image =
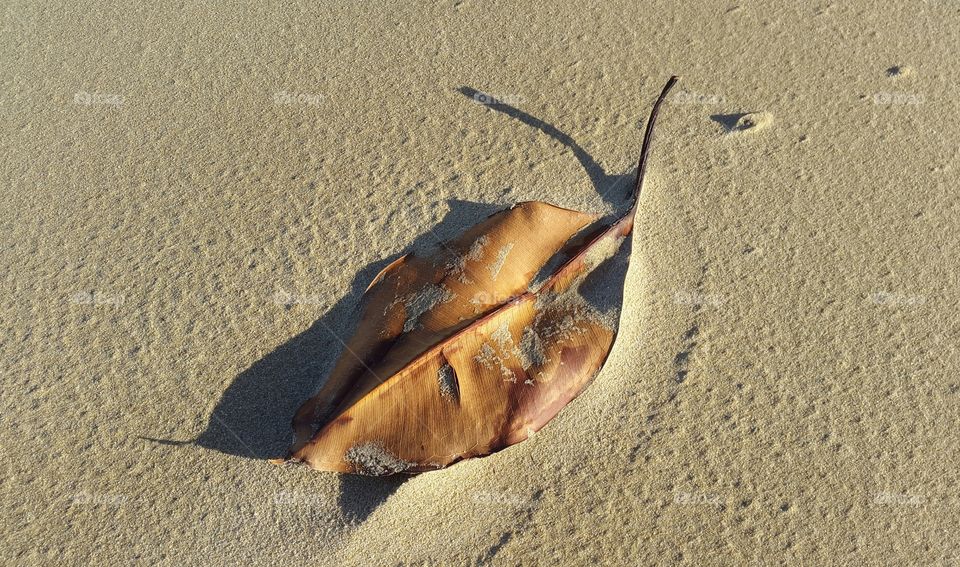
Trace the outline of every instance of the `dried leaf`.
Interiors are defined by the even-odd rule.
[[[599,217],[538,202],[526,202],[492,215],[428,257],[406,255],[386,267],[368,287],[359,324],[323,388],[299,409],[293,421],[295,440],[287,460],[306,463],[314,469],[371,475],[420,472],[440,468],[466,458],[486,455],[523,440],[541,428],[588,385],[606,360],[615,338],[618,319],[596,309],[579,294],[581,283],[603,260],[613,255],[631,232],[657,111],[677,78],[673,76],[661,92],[647,123],[631,210],[609,225],[585,231]],[[569,258],[540,285],[531,285],[538,273],[562,250]]]

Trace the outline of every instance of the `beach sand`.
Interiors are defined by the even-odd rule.
[[[161,1],[143,7],[121,2],[8,2],[0,35],[2,139],[2,307],[0,311],[2,562],[9,565],[518,565],[954,565],[960,562],[960,372],[957,259],[960,255],[958,183],[960,4],[949,0],[873,2],[503,2],[186,3]],[[389,259],[458,233],[493,211],[530,199],[602,214],[623,211],[649,106],[671,73],[684,77],[662,110],[633,237],[617,344],[593,384],[532,439],[491,456],[403,480],[352,477],[268,464],[287,449],[291,414],[323,381],[356,321],[356,304],[367,283]]]

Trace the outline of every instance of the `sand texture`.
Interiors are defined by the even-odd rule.
[[[867,2],[416,2],[54,2],[9,0],[1,9],[0,254],[0,450],[0,562],[4,565],[852,565],[957,565],[960,561],[960,321],[958,307],[960,120],[960,3],[950,0]],[[356,323],[357,301],[373,276],[398,255],[450,238],[496,210],[530,199],[611,216],[625,209],[648,109],[671,73],[683,76],[661,113],[622,288],[620,332],[607,363],[592,385],[533,438],[494,455],[407,479],[360,478],[267,464],[287,449],[293,411],[319,388]]]

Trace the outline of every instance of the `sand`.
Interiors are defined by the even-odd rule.
[[[960,255],[958,186],[960,4],[947,0],[873,2],[497,3],[467,1],[422,3],[247,3],[7,2],[0,36],[2,139],[2,307],[0,313],[2,563],[12,565],[581,565],[954,565],[960,562],[960,377],[957,259]],[[293,410],[320,385],[355,322],[357,299],[384,262],[454,235],[499,208],[527,199],[608,214],[623,210],[646,114],[670,74],[684,76],[662,114],[632,242],[617,345],[593,385],[532,439],[500,453],[404,481],[347,477],[267,464],[287,446]]]

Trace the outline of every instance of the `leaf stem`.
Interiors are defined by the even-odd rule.
[[[638,164],[636,183],[633,192],[634,208],[636,208],[642,188],[650,147],[653,136],[654,127],[659,110],[662,104],[672,87],[681,78],[677,76],[672,76],[665,85],[662,90],[651,111],[646,127]]]

